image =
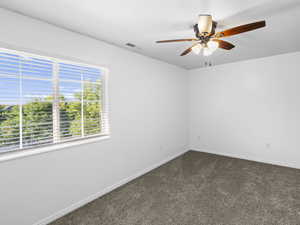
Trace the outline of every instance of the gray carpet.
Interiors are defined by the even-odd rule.
[[[300,225],[300,170],[276,166],[209,154],[190,151],[174,160],[127,184],[52,223],[52,225],[198,225],[202,224],[209,225],[268,225]]]

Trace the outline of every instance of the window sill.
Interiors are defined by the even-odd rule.
[[[9,152],[0,154],[0,162],[8,161],[26,157],[30,156],[59,150],[67,148],[74,146],[78,146],[84,144],[92,143],[97,142],[108,139],[111,137],[107,135],[105,136],[101,136],[85,139],[61,143],[47,146],[38,148],[24,150]]]

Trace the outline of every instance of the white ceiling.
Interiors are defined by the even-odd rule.
[[[173,64],[190,69],[204,66],[204,61],[211,61],[214,65],[268,56],[290,52],[300,51],[300,44],[299,40],[300,32],[300,0],[228,0],[224,1],[218,0],[106,0],[20,0],[0,0],[1,7],[30,16],[67,29],[87,35],[106,42]],[[219,49],[211,56],[207,57],[191,54],[181,57],[180,53],[192,44],[188,43],[155,44],[156,40],[194,37],[192,26],[200,13],[212,14],[215,20],[219,22],[219,31],[234,26],[265,19],[268,27],[225,39],[236,45],[233,50],[227,51]],[[138,48],[125,47],[126,42],[134,43]]]

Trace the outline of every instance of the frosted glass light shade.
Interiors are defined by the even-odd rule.
[[[210,33],[212,29],[213,19],[212,21],[212,16],[210,15],[199,15],[198,26],[199,33]]]
[[[203,48],[203,55],[205,56],[209,56],[214,52],[212,50],[207,47]]]
[[[213,52],[218,49],[219,45],[219,43],[215,41],[210,41],[207,43],[207,47]]]
[[[192,50],[193,52],[198,55],[201,51],[202,47],[202,45],[200,44],[198,44],[194,46],[193,45]]]

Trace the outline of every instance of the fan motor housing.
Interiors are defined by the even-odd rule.
[[[201,40],[202,39],[205,37],[206,37],[211,34],[215,34],[215,31],[217,26],[217,22],[215,21],[213,21],[212,28],[211,32],[209,33],[200,33],[199,31],[198,24],[196,24],[193,26],[195,34],[195,36]]]

